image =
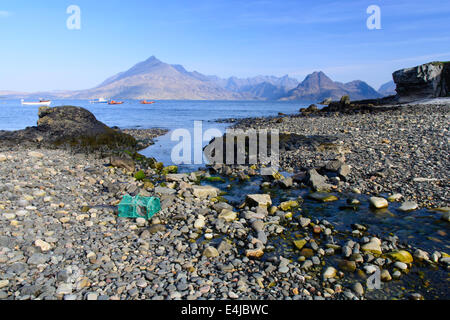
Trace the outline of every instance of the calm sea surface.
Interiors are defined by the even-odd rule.
[[[223,133],[228,124],[214,122],[217,119],[274,116],[281,112],[289,114],[298,112],[299,108],[306,105],[298,102],[234,101],[159,101],[151,105],[143,105],[135,100],[125,100],[124,105],[92,104],[85,100],[52,100],[52,106],[72,105],[86,108],[94,114],[96,118],[109,126],[116,126],[122,128],[165,128],[171,131],[167,134],[157,139],[155,145],[143,150],[142,154],[153,157],[167,165],[172,164],[171,157],[171,150],[179,141],[170,141],[173,130],[181,128],[189,130],[193,139],[194,121],[202,121],[203,132],[211,128],[217,128]],[[10,100],[0,99],[0,130],[15,130],[22,129],[28,126],[36,126],[38,106],[22,106],[19,100]],[[190,169],[187,165],[185,169]]]

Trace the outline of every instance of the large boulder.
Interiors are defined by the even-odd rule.
[[[400,101],[408,101],[418,99],[440,97],[446,97],[450,95],[450,62],[433,62],[410,68],[399,70],[393,73],[393,77],[396,87],[397,95]]]
[[[279,150],[276,150],[276,144],[274,140],[274,154],[272,154],[272,134],[270,131],[267,133],[265,146],[261,144],[265,139],[260,139],[260,131],[252,136],[252,130],[240,133],[237,131],[235,135],[227,133],[221,137],[213,138],[203,150],[204,154],[211,166],[216,171],[223,164],[227,163],[226,154],[230,154],[229,164],[239,164],[237,155],[238,151],[242,156],[243,164],[248,165],[256,163],[261,164],[265,164],[278,158],[280,152],[293,151],[298,149],[304,146],[312,148],[320,148],[324,146],[334,148],[338,138],[333,136],[305,135],[300,135],[292,133],[278,133],[278,146]],[[256,154],[249,155],[250,145],[255,146]],[[264,152],[260,154],[261,148]],[[230,144],[228,146],[227,139]],[[230,158],[232,154],[234,158]],[[278,178],[274,176],[273,178],[280,179]],[[274,133],[274,137],[277,135]]]
[[[209,197],[215,197],[219,195],[220,191],[218,188],[211,186],[207,185],[203,186],[195,185],[192,187],[193,191],[192,192],[194,196],[198,198],[205,199]]]
[[[133,137],[111,128],[96,119],[94,115],[84,108],[71,106],[63,106],[61,107],[43,107],[39,108],[37,126],[11,132],[0,132],[0,138],[6,143],[17,143],[29,145],[38,145],[50,147],[68,146],[74,149],[89,150],[135,150],[137,143]]]

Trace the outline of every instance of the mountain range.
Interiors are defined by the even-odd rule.
[[[301,84],[297,79],[292,78],[287,75],[282,77],[270,76],[259,76],[248,78],[231,77],[226,79],[215,76],[205,75],[195,71],[187,71],[182,65],[164,63],[153,56],[148,59],[135,65],[128,70],[119,73],[107,79],[96,87],[91,89],[74,91],[41,92],[29,94],[0,91],[0,95],[15,98],[25,98],[42,97],[54,99],[94,99],[98,98],[121,99],[185,100],[279,100],[318,101],[328,98],[337,99],[344,95],[349,95],[352,100],[379,98],[383,95],[362,81],[358,80],[347,83],[334,82],[322,72],[315,72],[307,76]]]
[[[352,100],[370,99],[382,97],[380,93],[379,93],[365,82],[357,80],[347,83],[342,83],[333,81],[321,71],[319,72],[315,72],[309,75],[295,88],[289,91],[286,96],[281,98],[281,100],[293,100],[316,101],[323,100],[329,98],[335,100],[339,99],[344,95],[349,95]]]
[[[396,95],[396,85],[394,81],[392,80],[388,82],[380,86],[380,87],[378,90],[378,92],[384,96],[395,95]]]

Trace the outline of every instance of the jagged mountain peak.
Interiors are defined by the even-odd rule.
[[[119,80],[135,76],[153,72],[158,69],[165,68],[169,67],[169,65],[164,63],[152,55],[147,60],[140,62],[136,64],[126,71],[117,74],[107,79],[97,87],[97,88],[109,85],[110,84]]]
[[[281,100],[292,100],[315,101],[323,100],[327,98],[338,99],[344,95],[349,95],[351,99],[363,99],[376,98],[380,97],[380,94],[366,83],[360,80],[355,80],[346,84],[334,81],[321,71],[315,71],[305,77],[304,81],[300,83],[297,87],[288,92],[288,94]]]
[[[306,76],[304,80],[299,86],[299,87],[311,90],[318,90],[319,88],[326,87],[333,87],[336,85],[324,72],[320,71],[316,71]]]
[[[332,81],[324,72],[320,71],[314,71],[314,72],[306,76],[304,81],[302,82],[313,81]]]
[[[169,65],[161,61],[154,56],[151,56],[150,58],[135,65],[127,71],[123,73],[125,74],[123,75],[129,76],[141,73],[145,73],[153,71],[156,68],[164,66],[169,66]]]

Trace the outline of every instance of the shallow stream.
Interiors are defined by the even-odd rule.
[[[242,182],[222,177],[225,181],[209,182],[203,183],[213,185],[226,192],[223,196],[228,202],[236,207],[244,201],[247,194],[264,193],[270,193],[273,205],[277,205],[286,200],[297,199],[300,195],[305,201],[293,211],[293,218],[283,225],[286,229],[282,235],[269,237],[268,246],[273,246],[275,250],[264,255],[262,259],[266,259],[273,255],[281,256],[296,261],[300,256],[300,251],[294,247],[292,241],[305,235],[305,231],[298,225],[296,217],[301,216],[309,218],[313,221],[325,219],[332,224],[338,233],[332,237],[334,242],[341,246],[350,239],[357,240],[352,234],[352,224],[364,225],[367,229],[363,236],[376,236],[380,238],[385,238],[394,235],[399,238],[399,243],[411,245],[415,249],[408,249],[412,254],[416,248],[427,251],[430,255],[435,251],[450,252],[450,223],[440,220],[440,212],[425,209],[421,209],[410,212],[402,212],[398,210],[401,203],[397,202],[390,203],[388,209],[382,210],[373,210],[369,204],[369,195],[333,193],[340,200],[324,203],[308,198],[309,189],[301,188],[281,189],[275,186],[268,189],[261,189],[262,177],[252,177],[250,181]],[[447,299],[450,293],[450,273],[440,266],[433,266],[414,261],[412,268],[398,280],[383,282],[381,290],[373,290],[366,293],[366,298],[383,299],[406,298],[411,293],[421,293],[425,299]],[[365,282],[364,276],[358,270],[353,273],[347,273],[343,281],[350,284],[356,281]],[[338,269],[337,265],[342,256],[338,253],[331,256],[325,256],[325,266],[333,266]],[[362,203],[357,206],[349,206],[346,199],[356,199]],[[324,266],[320,266],[311,272],[319,272],[323,270]],[[327,241],[318,236],[316,242]],[[313,238],[312,233],[308,235]]]

